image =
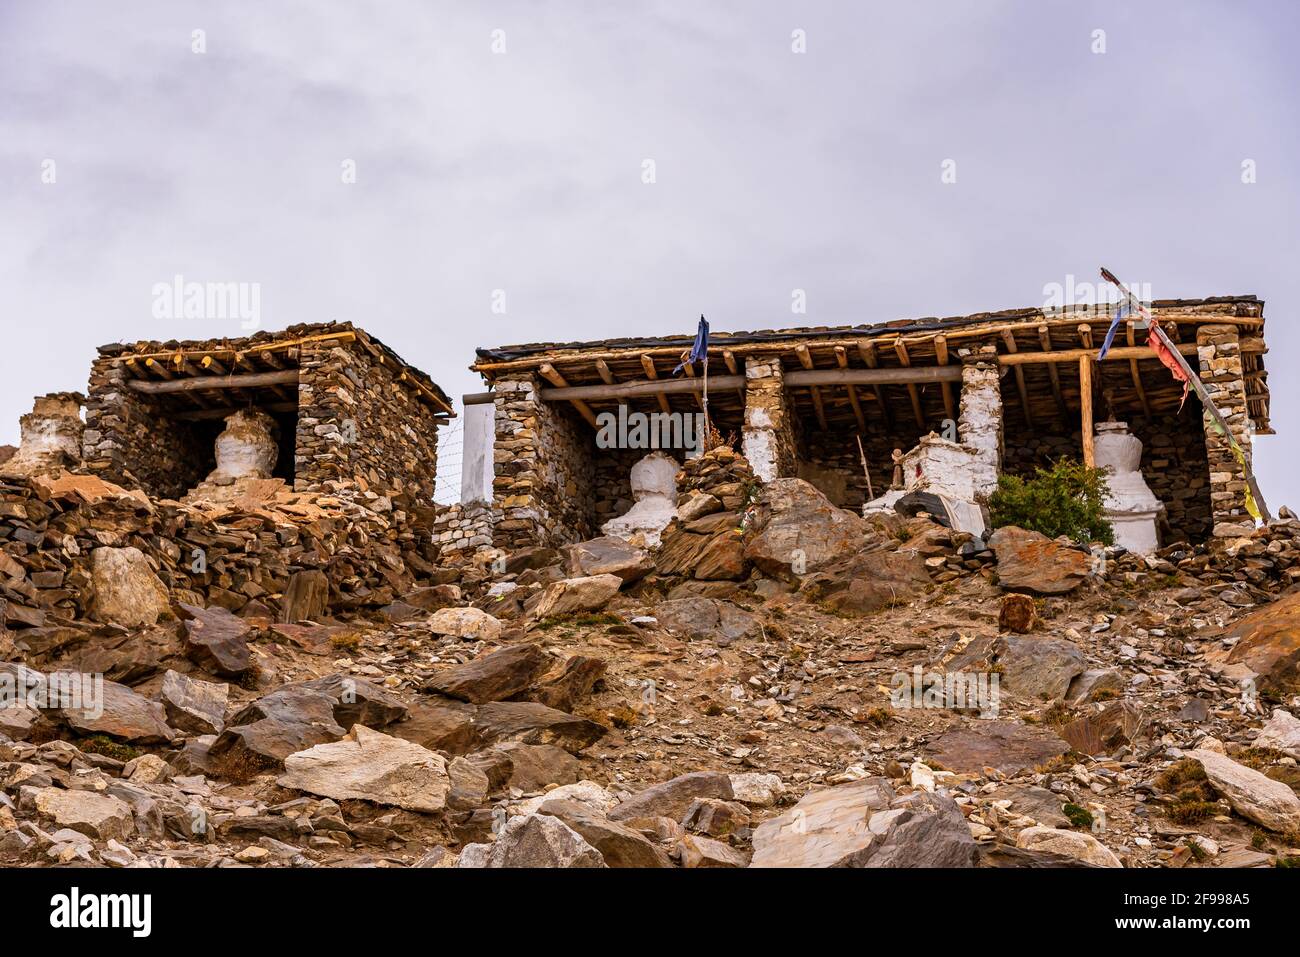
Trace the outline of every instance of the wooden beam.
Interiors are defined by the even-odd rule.
[[[815,412],[819,425],[823,431],[828,431],[823,399],[819,387],[813,384],[810,389]],[[815,367],[808,348],[804,343],[795,347],[796,356],[805,370],[811,370]]]
[[[1048,366],[1049,375],[1054,396],[1062,419],[1068,422],[1069,416],[1069,411],[1064,399],[1060,383],[1059,373],[1055,364],[1051,362]],[[1045,324],[1040,324],[1038,328],[1040,346],[1044,352],[1052,352],[1052,346],[1049,327]]]
[[[608,385],[615,385],[619,381],[610,368],[605,360],[598,358],[595,362],[596,369],[602,380]],[[619,405],[622,406],[628,405],[625,400],[619,399]]]
[[[687,361],[683,363],[683,370],[689,379],[695,379],[696,375],[693,363]],[[695,401],[702,411],[704,407],[703,392],[702,387],[695,392]]]
[[[908,381],[907,387],[917,425],[924,432],[926,425],[919,395],[919,390],[914,382]],[[905,368],[910,367],[910,358],[906,344],[902,339],[895,339],[894,348],[901,365]]]
[[[864,362],[869,369],[874,369],[878,366],[874,340],[862,338],[856,341],[856,346]],[[887,429],[892,430],[893,426],[892,419],[892,414],[885,400],[883,389],[880,385],[874,385],[874,393],[882,413]]]
[[[648,354],[642,354],[640,358],[641,365],[648,380],[657,380],[657,372],[654,361]],[[672,410],[663,392],[657,392],[656,395],[661,410],[666,413]]]
[[[806,370],[802,369],[786,372],[784,376],[786,385],[804,387],[812,385],[840,385],[846,383],[866,385],[891,384],[916,384],[961,381],[961,369],[957,366],[920,366],[922,367],[865,369],[847,368]]]
[[[544,363],[539,369],[541,375],[558,388],[568,388],[568,381],[548,363]],[[582,400],[570,398],[569,400],[573,406],[593,428],[597,427],[596,416],[590,407]]]
[[[728,370],[731,375],[741,375],[736,357],[734,351],[730,350],[724,350],[723,353],[724,362]],[[736,390],[743,409],[746,403],[746,388]]]
[[[702,388],[702,381],[685,379],[668,379],[664,380],[637,380],[610,385],[594,385],[542,388],[539,393],[541,398],[548,401],[559,401],[616,399],[644,395],[656,395],[662,397],[666,395],[694,392]],[[745,380],[743,376],[710,376],[708,385],[711,392],[743,386]]]
[[[1093,422],[1092,383],[1092,369],[1093,357],[1089,353],[1079,358],[1082,446],[1084,465],[1088,468],[1095,468],[1095,442]]]
[[[292,383],[297,381],[298,369],[227,376],[203,376],[165,381],[140,380],[136,379],[128,380],[126,384],[134,390],[148,394],[201,391],[220,391]]]
[[[186,421],[223,419],[237,411],[245,411],[247,406],[227,406],[175,413],[170,413],[168,417]],[[256,403],[255,408],[269,412],[292,412],[297,410],[297,403],[292,402]]]
[[[1023,410],[1027,425],[1032,428],[1033,422],[1024,371],[1018,366],[1014,368],[1014,372]],[[1002,332],[1001,336],[1009,354],[1016,354],[1017,346],[1013,333],[1009,330]]]
[[[846,387],[850,403],[857,421],[859,432],[865,436],[866,428],[865,419],[857,393],[855,385],[848,383]],[[844,369],[849,368],[847,350],[842,346],[835,346],[834,351],[838,367]]]
[[[1095,349],[1081,349],[1059,350],[1047,353],[998,354],[999,365],[1012,366],[1042,363],[1067,363],[1075,364],[1082,356],[1095,356]],[[1157,359],[1156,355],[1148,346],[1130,347],[1114,347],[1108,352],[1104,362],[1132,359]],[[1184,355],[1196,355],[1196,345],[1193,343],[1178,345],[1178,351]]]
[[[1077,327],[1077,331],[1084,350],[1089,350],[1093,349],[1092,330],[1091,325],[1086,323],[1080,323]]]
[[[956,420],[954,397],[951,384],[945,381],[941,383],[942,394],[947,418]],[[947,336],[939,335],[934,338],[934,346],[939,366],[948,366],[949,358]]]

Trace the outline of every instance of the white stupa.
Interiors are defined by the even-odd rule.
[[[1143,447],[1141,441],[1129,432],[1125,422],[1105,422],[1096,424],[1095,455],[1096,468],[1108,470],[1107,481],[1109,490],[1103,511],[1113,526],[1116,544],[1138,554],[1152,554],[1158,547],[1157,519],[1165,507],[1147,485],[1139,469]]]

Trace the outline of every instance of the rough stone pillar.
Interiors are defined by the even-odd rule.
[[[1252,428],[1248,412],[1237,328],[1232,325],[1205,325],[1197,330],[1199,374],[1208,393],[1228,424],[1248,463],[1252,453]],[[1236,537],[1253,529],[1253,521],[1245,507],[1246,479],[1225,437],[1218,433],[1208,412],[1204,416],[1204,432],[1207,453],[1213,526],[1213,535],[1220,537]]]
[[[20,447],[3,468],[7,475],[34,475],[66,468],[76,468],[82,461],[83,424],[80,411],[84,398],[79,393],[61,392],[38,397],[34,400],[33,411],[20,417]]]
[[[742,443],[743,451],[756,477],[765,482],[780,477],[794,476],[797,472],[796,438],[791,408],[786,396],[783,371],[779,359],[774,357],[761,359],[751,358],[746,361],[746,404]]]
[[[994,353],[989,349],[964,358],[962,369],[962,385],[958,426],[961,443],[977,452],[978,476],[975,484],[977,491],[987,494],[996,489],[1000,465],[1003,429],[1003,409],[1001,397],[999,368]]]
[[[495,422],[493,498],[502,516],[495,527],[494,544],[507,549],[540,543],[543,517],[537,491],[541,477],[540,458],[537,436],[539,403],[538,383],[531,377],[516,379],[502,379],[495,382]]]

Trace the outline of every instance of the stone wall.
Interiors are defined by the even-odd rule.
[[[490,504],[479,502],[453,504],[448,506],[437,506],[432,528],[432,542],[439,552],[438,560],[441,565],[460,566],[471,562],[476,554],[494,549],[493,543],[496,525],[501,517],[501,511]]]
[[[1199,327],[1197,335],[1199,375],[1212,400],[1223,416],[1242,451],[1246,462],[1251,463],[1253,437],[1248,412],[1237,328],[1229,325],[1210,325]],[[1233,537],[1245,533],[1254,525],[1246,507],[1245,499],[1247,485],[1244,473],[1227,440],[1214,426],[1212,418],[1207,414],[1204,418],[1204,431],[1215,536]]]
[[[158,400],[127,388],[128,369],[112,357],[100,357],[92,364],[85,412],[86,426],[82,439],[82,470],[126,487],[140,488],[153,497],[178,498],[200,482],[215,464],[214,451],[203,430],[192,423],[168,417]]]
[[[390,362],[381,362],[355,343],[321,340],[302,343],[298,392],[299,409],[295,458],[295,489],[330,480],[355,481],[362,489],[413,494],[428,502],[433,497],[437,460],[437,430],[441,421],[410,385],[397,381],[401,371]]]
[[[595,526],[595,432],[566,404],[543,402],[538,396],[539,382],[532,377],[498,380],[494,383],[496,395],[496,434],[494,446],[494,500],[502,515],[494,531],[494,544],[508,551],[532,545],[557,545],[593,537]]]

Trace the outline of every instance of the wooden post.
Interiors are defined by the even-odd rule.
[[[1092,382],[1092,355],[1084,355],[1079,360],[1082,443],[1084,465],[1088,468],[1095,468],[1095,445],[1093,419]]]

